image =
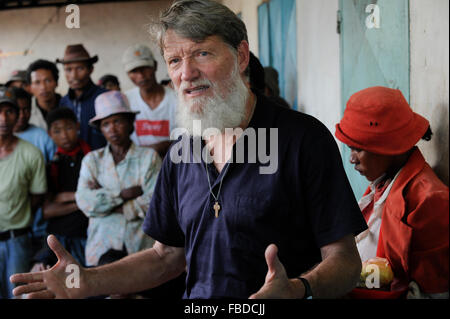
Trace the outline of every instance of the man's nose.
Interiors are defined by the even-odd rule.
[[[352,164],[356,164],[358,163],[358,159],[354,151],[353,150],[350,154],[350,163]]]
[[[61,138],[63,141],[67,140],[67,136],[68,136],[67,132],[64,130],[62,130],[61,133]]]
[[[144,77],[144,75],[142,71],[139,71],[135,72],[135,78],[138,82],[142,80]]]
[[[78,71],[74,71],[72,74],[72,78],[75,79],[79,80],[78,79],[80,78],[79,73]]]
[[[181,72],[182,72],[181,76],[181,80],[187,82],[191,82],[199,78],[200,74],[200,73],[195,63],[190,60],[192,59],[185,59],[183,62],[182,68]]]
[[[110,132],[114,134],[116,134],[118,130],[118,125],[115,123],[113,123],[110,127]]]
[[[104,127],[105,133],[108,135],[116,135],[118,131],[118,128],[116,124],[114,123],[112,123]]]

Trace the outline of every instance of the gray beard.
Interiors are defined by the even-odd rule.
[[[218,85],[207,80],[196,81],[202,83],[192,83],[193,85],[208,84],[213,91],[213,97],[200,97],[190,102],[185,101],[182,94],[183,88],[176,90],[178,100],[178,107],[176,115],[176,119],[177,127],[185,129],[190,137],[201,137],[206,129],[214,128],[224,133],[226,128],[235,128],[242,124],[245,119],[246,111],[246,105],[250,95],[247,87],[240,76],[237,64],[230,77],[222,82],[221,86],[226,89],[224,95],[218,94]],[[201,130],[194,130],[194,121],[201,121]],[[198,112],[191,112],[192,107],[202,110]]]

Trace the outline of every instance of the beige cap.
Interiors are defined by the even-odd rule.
[[[153,55],[149,47],[140,44],[136,44],[128,48],[123,55],[122,62],[124,66],[126,72],[130,72],[134,69],[141,67],[155,67],[155,60]]]

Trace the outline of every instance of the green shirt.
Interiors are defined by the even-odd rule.
[[[20,138],[12,153],[6,157],[0,160],[0,232],[15,229],[25,228],[31,225],[33,217],[31,211],[31,205],[30,194],[45,194],[47,190],[47,185],[43,155],[38,148]]]

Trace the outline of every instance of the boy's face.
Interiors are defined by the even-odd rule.
[[[76,123],[71,120],[67,119],[61,119],[53,122],[49,130],[49,134],[52,139],[56,145],[66,151],[70,151],[76,147],[78,141],[78,137],[79,123]]]

